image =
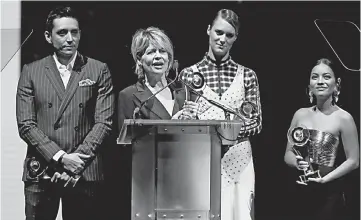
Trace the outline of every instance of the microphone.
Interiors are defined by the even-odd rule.
[[[178,60],[174,60],[173,63],[173,69],[175,70],[176,74],[175,78],[169,83],[161,89],[152,95],[142,102],[141,102],[140,106],[135,108],[133,112],[133,119],[139,118],[139,114],[144,105],[151,99],[153,98],[162,91],[167,88],[172,84],[178,79],[178,69],[179,65]]]
[[[240,117],[239,113],[237,111],[230,107],[221,103],[217,102],[213,100],[206,99],[207,101],[216,106],[222,109],[223,109],[223,110],[238,116]],[[202,97],[204,98],[203,95]]]

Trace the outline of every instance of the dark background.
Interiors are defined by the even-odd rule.
[[[22,39],[24,40],[33,28],[34,32],[21,50],[22,65],[44,57],[50,52],[50,46],[45,42],[44,33],[45,21],[50,10],[57,5],[70,5],[81,15],[80,25],[82,33],[79,49],[81,53],[107,63],[111,71],[116,92],[135,82],[134,65],[130,52],[131,38],[137,29],[155,26],[165,30],[175,45],[175,59],[179,60],[180,70],[199,61],[208,49],[207,25],[211,22],[219,9],[226,8],[234,10],[239,16],[241,25],[240,34],[231,51],[232,58],[237,62],[254,70],[259,78],[263,116],[263,129],[260,135],[253,138],[252,143],[256,177],[256,190],[255,211],[257,220],[268,219],[291,219],[303,210],[297,210],[297,193],[295,181],[297,173],[285,165],[283,158],[287,140],[286,134],[295,111],[300,108],[310,106],[305,90],[309,82],[309,74],[317,59],[325,56],[338,64],[337,72],[342,76],[341,92],[338,104],[353,116],[359,132],[360,126],[360,72],[354,72],[344,69],[336,56],[322,36],[314,23],[315,19],[329,19],[339,21],[352,21],[360,28],[360,2],[179,2],[22,2]],[[107,171],[108,179],[108,200],[114,201],[107,203],[109,219],[130,219],[130,184],[131,150],[109,145],[107,161],[109,167]],[[321,28],[343,62],[350,68],[360,69],[360,32],[351,25],[321,23]],[[347,176],[347,198],[350,205],[349,212],[355,220],[359,219],[360,193],[359,168]]]

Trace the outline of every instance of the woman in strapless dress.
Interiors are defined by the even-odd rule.
[[[341,79],[337,77],[336,73],[330,60],[323,58],[317,61],[311,72],[309,87],[309,96],[311,104],[315,101],[315,106],[300,109],[294,114],[288,135],[289,139],[284,158],[286,164],[299,170],[303,175],[296,182],[300,185],[301,197],[297,199],[301,205],[297,208],[298,212],[294,215],[302,216],[302,219],[326,220],[348,220],[350,218],[345,211],[345,204],[346,204],[344,191],[346,187],[342,181],[346,174],[359,167],[359,146],[357,129],[353,118],[348,112],[337,106],[338,97],[340,93],[340,87]],[[340,150],[343,150],[346,159],[339,163]],[[298,131],[301,135],[305,139],[299,138]],[[301,140],[305,140],[303,144]]]

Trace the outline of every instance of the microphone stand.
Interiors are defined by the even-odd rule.
[[[228,120],[230,120],[230,113],[229,112],[224,110],[225,115],[225,119]]]

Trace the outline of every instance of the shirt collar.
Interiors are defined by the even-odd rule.
[[[217,66],[217,65],[222,66],[230,62],[231,61],[231,57],[229,54],[227,59],[220,62],[217,62],[208,55],[208,52],[206,52],[204,58],[207,62],[207,63],[211,63]]]
[[[154,88],[155,87],[157,87],[157,84],[153,87],[150,85],[146,74],[145,77],[144,82],[146,86]],[[167,84],[167,81],[165,77],[162,77],[161,79],[163,87],[164,86],[168,85]]]
[[[66,67],[66,69],[71,70],[73,69],[74,65],[77,55],[77,51],[76,50],[75,54],[72,59]],[[58,60],[56,54],[54,53],[53,57],[55,61],[56,65],[58,69],[58,70],[63,69],[64,69],[64,66],[66,65],[61,64]]]

